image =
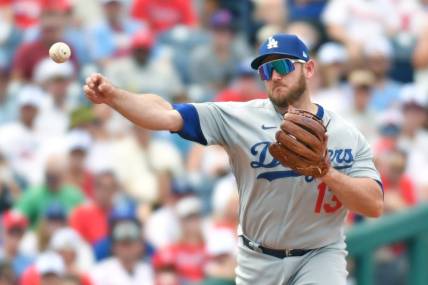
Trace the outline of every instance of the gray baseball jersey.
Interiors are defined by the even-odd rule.
[[[344,240],[343,224],[347,211],[329,189],[317,179],[303,176],[288,168],[283,166],[269,154],[268,147],[275,139],[275,134],[282,121],[282,116],[276,110],[269,99],[261,99],[243,103],[239,102],[179,104],[173,106],[180,113],[184,121],[184,128],[178,133],[182,137],[205,145],[216,144],[222,145],[229,155],[232,169],[237,181],[240,200],[240,223],[243,233],[249,238],[260,243],[266,247],[277,249],[289,248],[294,249],[313,249]],[[373,163],[370,147],[360,132],[346,122],[342,118],[318,105],[318,115],[328,127],[328,150],[333,167],[352,177],[366,177],[374,179],[380,183],[380,177]]]

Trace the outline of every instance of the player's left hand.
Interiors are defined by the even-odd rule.
[[[321,120],[313,114],[304,110],[292,109],[284,115],[284,119],[281,125],[281,129],[276,134],[276,142],[271,144],[269,148],[270,154],[284,166],[288,167],[296,171],[300,174],[317,178],[324,176],[330,168],[330,162],[327,150],[327,139],[326,128]]]

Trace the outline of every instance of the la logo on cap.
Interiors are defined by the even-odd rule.
[[[278,41],[276,41],[272,36],[268,38],[267,49],[278,48]]]

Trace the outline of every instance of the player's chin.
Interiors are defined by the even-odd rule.
[[[277,90],[280,88],[278,88],[274,90],[273,91],[269,96],[270,100],[277,106],[282,107],[287,107],[289,104],[289,97],[288,93],[282,92],[280,91],[282,90]]]

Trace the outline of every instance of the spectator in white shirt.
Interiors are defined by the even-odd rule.
[[[55,252],[51,251],[45,251],[38,256],[34,266],[31,267],[25,272],[20,281],[20,284],[25,285],[55,285],[62,284],[63,278],[65,274],[65,265],[63,260],[61,256]]]
[[[375,40],[379,37],[389,36],[397,32],[399,25],[396,12],[391,1],[383,0],[333,0],[328,3],[322,15],[322,20],[326,27],[329,37],[340,42],[346,46],[352,60],[361,60],[363,48],[362,44],[367,41]]]
[[[399,147],[408,153],[408,159],[406,171],[414,180],[416,184],[419,198],[426,199],[428,198],[428,178],[426,174],[426,170],[428,167],[428,149],[426,146],[428,139],[428,133],[423,127],[427,120],[428,98],[421,87],[414,85],[406,85],[401,92],[403,118],[401,135],[398,142]]]
[[[375,80],[373,73],[368,70],[355,70],[350,74],[348,79],[351,85],[352,95],[351,102],[339,114],[351,122],[354,126],[358,128],[371,144],[377,137],[377,127],[376,123],[377,119],[376,113],[369,108],[369,104],[372,97]]]
[[[55,232],[50,240],[49,248],[54,251],[61,255],[65,264],[65,269],[68,274],[80,276],[83,273],[85,273],[90,270],[94,263],[94,256],[90,246],[82,239],[76,231],[71,228],[67,227],[59,229]]]
[[[415,82],[422,86],[427,93],[428,91],[428,18],[425,24],[419,27],[420,32],[417,38],[415,49],[412,56],[412,62],[415,69]],[[428,8],[428,3],[426,5]]]
[[[14,172],[25,180],[28,184],[36,184],[41,182],[43,170],[42,163],[40,156],[41,142],[35,128],[35,123],[44,95],[40,89],[34,86],[24,86],[18,94],[19,116],[19,120],[11,122],[0,127],[0,150],[6,157]]]
[[[39,130],[40,134],[47,137],[57,136],[58,137],[63,136],[69,127],[69,117],[68,112],[74,107],[68,92],[74,73],[74,66],[69,62],[58,64],[47,58],[39,63],[36,67],[34,75],[34,80],[42,87],[46,94],[41,109],[40,115],[37,119],[36,125],[36,129]]]
[[[60,256],[53,252],[47,252],[40,255],[36,262],[36,268],[40,276],[40,285],[56,285],[61,283],[64,277],[65,269],[64,262]]]
[[[125,136],[116,142],[114,146],[114,150],[111,152],[114,160],[113,167],[122,183],[127,194],[141,202],[146,202],[150,203],[161,202],[164,194],[170,192],[171,180],[175,177],[182,175],[183,167],[182,159],[179,152],[175,146],[166,140],[154,138],[150,131],[144,129],[137,126],[134,126],[130,135]],[[126,164],[122,163],[124,161],[128,162]]]
[[[332,42],[327,42],[320,47],[317,54],[317,59],[319,63],[319,72],[321,84],[320,89],[314,93],[314,101],[320,104],[325,108],[338,113],[342,112],[344,108],[350,104],[352,95],[350,86],[342,81],[348,70],[348,54],[345,47],[341,44]]]
[[[172,193],[172,189],[170,189],[164,193],[161,200],[158,202],[161,206],[152,212],[148,218],[145,223],[145,234],[147,241],[157,249],[163,248],[171,244],[176,242],[179,238],[180,234],[180,228],[179,219],[175,211],[175,207],[177,200],[177,196]]]
[[[149,285],[154,284],[152,268],[147,264],[141,261],[144,249],[141,227],[137,222],[129,220],[123,220],[125,221],[120,221],[114,225],[112,230],[113,252],[113,257],[109,258],[95,266],[91,273],[92,280],[95,285],[116,285],[120,284],[133,285]]]
[[[204,269],[205,269],[206,278],[203,284],[233,284],[235,277],[237,240],[233,233],[227,230],[221,229],[217,229],[207,240],[207,254],[209,259]]]
[[[395,107],[399,106],[399,100],[401,85],[400,83],[389,78],[389,73],[394,56],[393,47],[387,38],[380,38],[375,41],[368,41],[364,43],[364,51],[365,59],[369,68],[375,76],[375,83],[373,91],[373,96],[370,103],[370,108],[374,110],[382,112]]]
[[[211,216],[210,222],[206,229],[205,236],[208,237],[212,235],[212,231],[219,229],[227,230],[234,234],[235,234],[239,223],[238,213],[239,209],[239,198],[237,185],[234,177],[231,173],[226,176],[218,180],[214,188],[212,198],[212,203],[213,213]]]

